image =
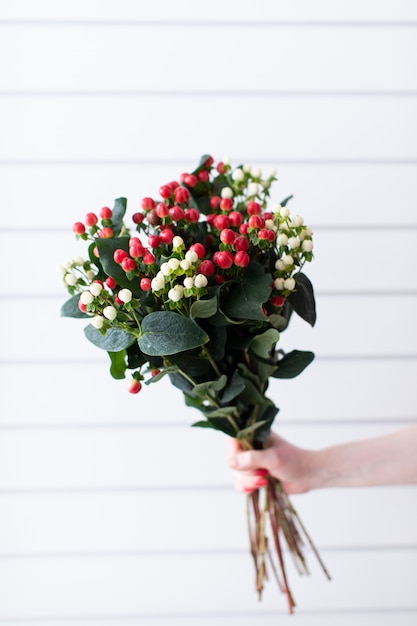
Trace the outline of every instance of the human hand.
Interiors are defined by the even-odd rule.
[[[283,488],[289,494],[305,493],[313,488],[313,468],[314,452],[296,447],[272,432],[264,450],[256,450],[242,451],[237,440],[231,438],[228,461],[234,475],[235,486],[237,490],[249,493],[267,484],[267,478],[268,474],[280,480]]]

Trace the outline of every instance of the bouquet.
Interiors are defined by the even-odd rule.
[[[90,320],[84,331],[88,340],[109,354],[111,376],[122,380],[130,370],[129,392],[135,393],[166,376],[182,391],[187,405],[199,410],[203,417],[192,426],[215,429],[237,439],[242,449],[259,449],[265,445],[278,409],[266,395],[270,378],[294,378],[314,360],[313,352],[296,350],[286,353],[277,346],[294,313],[313,326],[316,319],[313,286],[301,269],[313,258],[312,232],[300,215],[291,216],[287,204],[291,196],[268,208],[271,186],[276,179],[275,169],[263,178],[260,168],[243,165],[233,168],[227,158],[215,165],[212,156],[204,155],[195,169],[160,187],[158,200],[147,196],[141,200],[141,209],[132,215],[130,228],[124,222],[127,202],[125,198],[115,200],[114,208],[105,207],[98,213],[89,213],[72,227],[77,238],[88,242],[88,259],[77,257],[62,266],[63,281],[71,297],[62,307],[62,315]],[[303,536],[307,539],[326,573],[318,554],[288,497],[277,479],[267,475],[267,485],[247,496],[250,547],[255,567],[257,591],[260,597],[269,570],[274,574],[292,612],[295,605],[288,583],[283,548],[283,539],[301,574],[308,573],[303,551]]]

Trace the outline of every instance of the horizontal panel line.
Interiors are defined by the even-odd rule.
[[[164,98],[168,97],[173,98],[240,98],[244,97],[259,98],[296,98],[303,97],[326,98],[417,98],[417,90],[386,90],[382,89],[368,90],[301,90],[292,89],[284,90],[265,90],[261,89],[251,90],[164,90],[120,90],[6,90],[0,91],[0,97],[51,98],[86,98],[90,97],[111,98]]]
[[[46,430],[53,431],[80,430],[118,430],[165,429],[190,428],[189,422],[157,421],[152,422],[104,423],[65,423],[61,424],[51,423],[8,423],[0,424],[0,431],[42,431]],[[285,420],[280,420],[280,425],[284,426],[307,427],[319,427],[323,426],[333,428],[355,426],[375,426],[388,425],[397,428],[411,424],[415,424],[417,421],[417,417],[376,418],[346,418],[340,419],[336,418],[330,419],[289,418]]]
[[[116,558],[125,559],[154,557],[159,558],[195,557],[196,556],[205,557],[210,556],[223,557],[227,556],[231,557],[245,555],[249,551],[245,548],[228,549],[226,548],[212,548],[208,549],[198,549],[136,550],[114,551],[77,551],[33,553],[0,553],[0,560],[34,560],[97,559]],[[417,545],[413,544],[405,545],[368,545],[316,546],[321,553],[345,553],[384,552],[413,552],[417,551]],[[308,546],[306,546],[306,553],[310,553]]]
[[[168,158],[159,158],[107,159],[101,159],[97,158],[85,159],[80,158],[72,159],[0,159],[0,166],[81,166],[136,166],[143,165],[148,166],[152,165],[156,166],[175,165],[181,166],[196,162],[195,157],[190,159],[184,158],[180,159]],[[277,166],[300,165],[325,166],[331,165],[338,166],[350,166],[354,165],[371,166],[394,165],[417,165],[417,157],[363,158],[358,157],[348,158],[333,157],[319,158],[305,158],[301,157],[291,158],[285,158],[279,157],[275,158],[253,157],[248,158],[240,156],[235,159],[238,162],[254,162],[274,165]]]
[[[347,354],[321,355],[316,353],[315,361],[322,362],[364,361],[412,361],[417,360],[417,353],[389,354]],[[103,359],[0,359],[0,366],[20,366],[25,365],[48,366],[52,365],[57,366],[71,366],[103,364]]]
[[[156,620],[164,620],[164,624],[171,620],[184,620],[189,621],[202,620],[206,623],[215,624],[216,619],[238,619],[247,624],[259,623],[266,619],[282,617],[288,619],[288,612],[283,609],[267,610],[259,609],[259,611],[222,611],[145,613],[125,614],[100,614],[40,616],[0,618],[0,624],[21,624],[46,623],[59,624],[57,623],[98,622],[104,624],[111,621],[121,623],[134,621],[138,623],[145,623],[142,621],[147,619],[146,623],[150,623]],[[304,617],[319,617],[348,615],[362,616],[381,615],[392,614],[390,615],[417,613],[417,606],[404,606],[394,607],[390,606],[366,607],[362,608],[350,606],[332,609],[301,609],[295,612]]]
[[[179,27],[214,28],[240,27],[249,28],[341,28],[417,28],[417,20],[249,20],[174,20],[170,19],[164,20],[122,20],[118,19],[104,20],[93,19],[89,20],[81,19],[1,19],[0,26],[26,26],[37,27],[41,26],[86,27],[106,27],[110,26],[135,28],[162,27],[174,28]]]

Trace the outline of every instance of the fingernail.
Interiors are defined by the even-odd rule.
[[[266,478],[259,476],[254,482],[255,487],[257,488],[265,486],[269,483],[268,482],[266,479]]]
[[[250,487],[244,487],[243,490],[245,493],[252,493],[254,490],[254,488]]]
[[[257,469],[255,472],[256,477],[257,476],[264,476],[264,477],[269,475],[269,474],[268,470],[261,468]]]

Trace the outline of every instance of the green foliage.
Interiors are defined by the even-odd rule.
[[[294,276],[296,283],[296,290],[289,295],[288,300],[295,312],[312,326],[314,326],[316,321],[316,311],[313,287],[309,279],[301,272]]]
[[[158,311],[149,314],[144,319],[142,323],[142,334],[139,340],[139,346],[144,353],[153,356],[159,356],[170,355],[185,351],[203,345],[209,341],[209,337],[194,321],[175,312],[163,311]]]
[[[121,379],[125,378],[126,364],[126,350],[122,350],[117,352],[108,352],[111,362],[110,372],[113,378],[117,379]]]
[[[314,353],[309,351],[304,351],[294,350],[291,352],[286,354],[283,358],[279,360],[275,371],[271,375],[276,378],[289,379],[298,376],[314,359]]]
[[[64,303],[61,307],[60,313],[62,317],[83,318],[83,319],[91,317],[80,310],[78,306],[79,298],[79,294],[72,297]]]
[[[119,328],[110,328],[104,335],[90,324],[84,330],[86,338],[97,347],[108,352],[114,352],[123,351],[135,342],[136,338],[131,334]]]

